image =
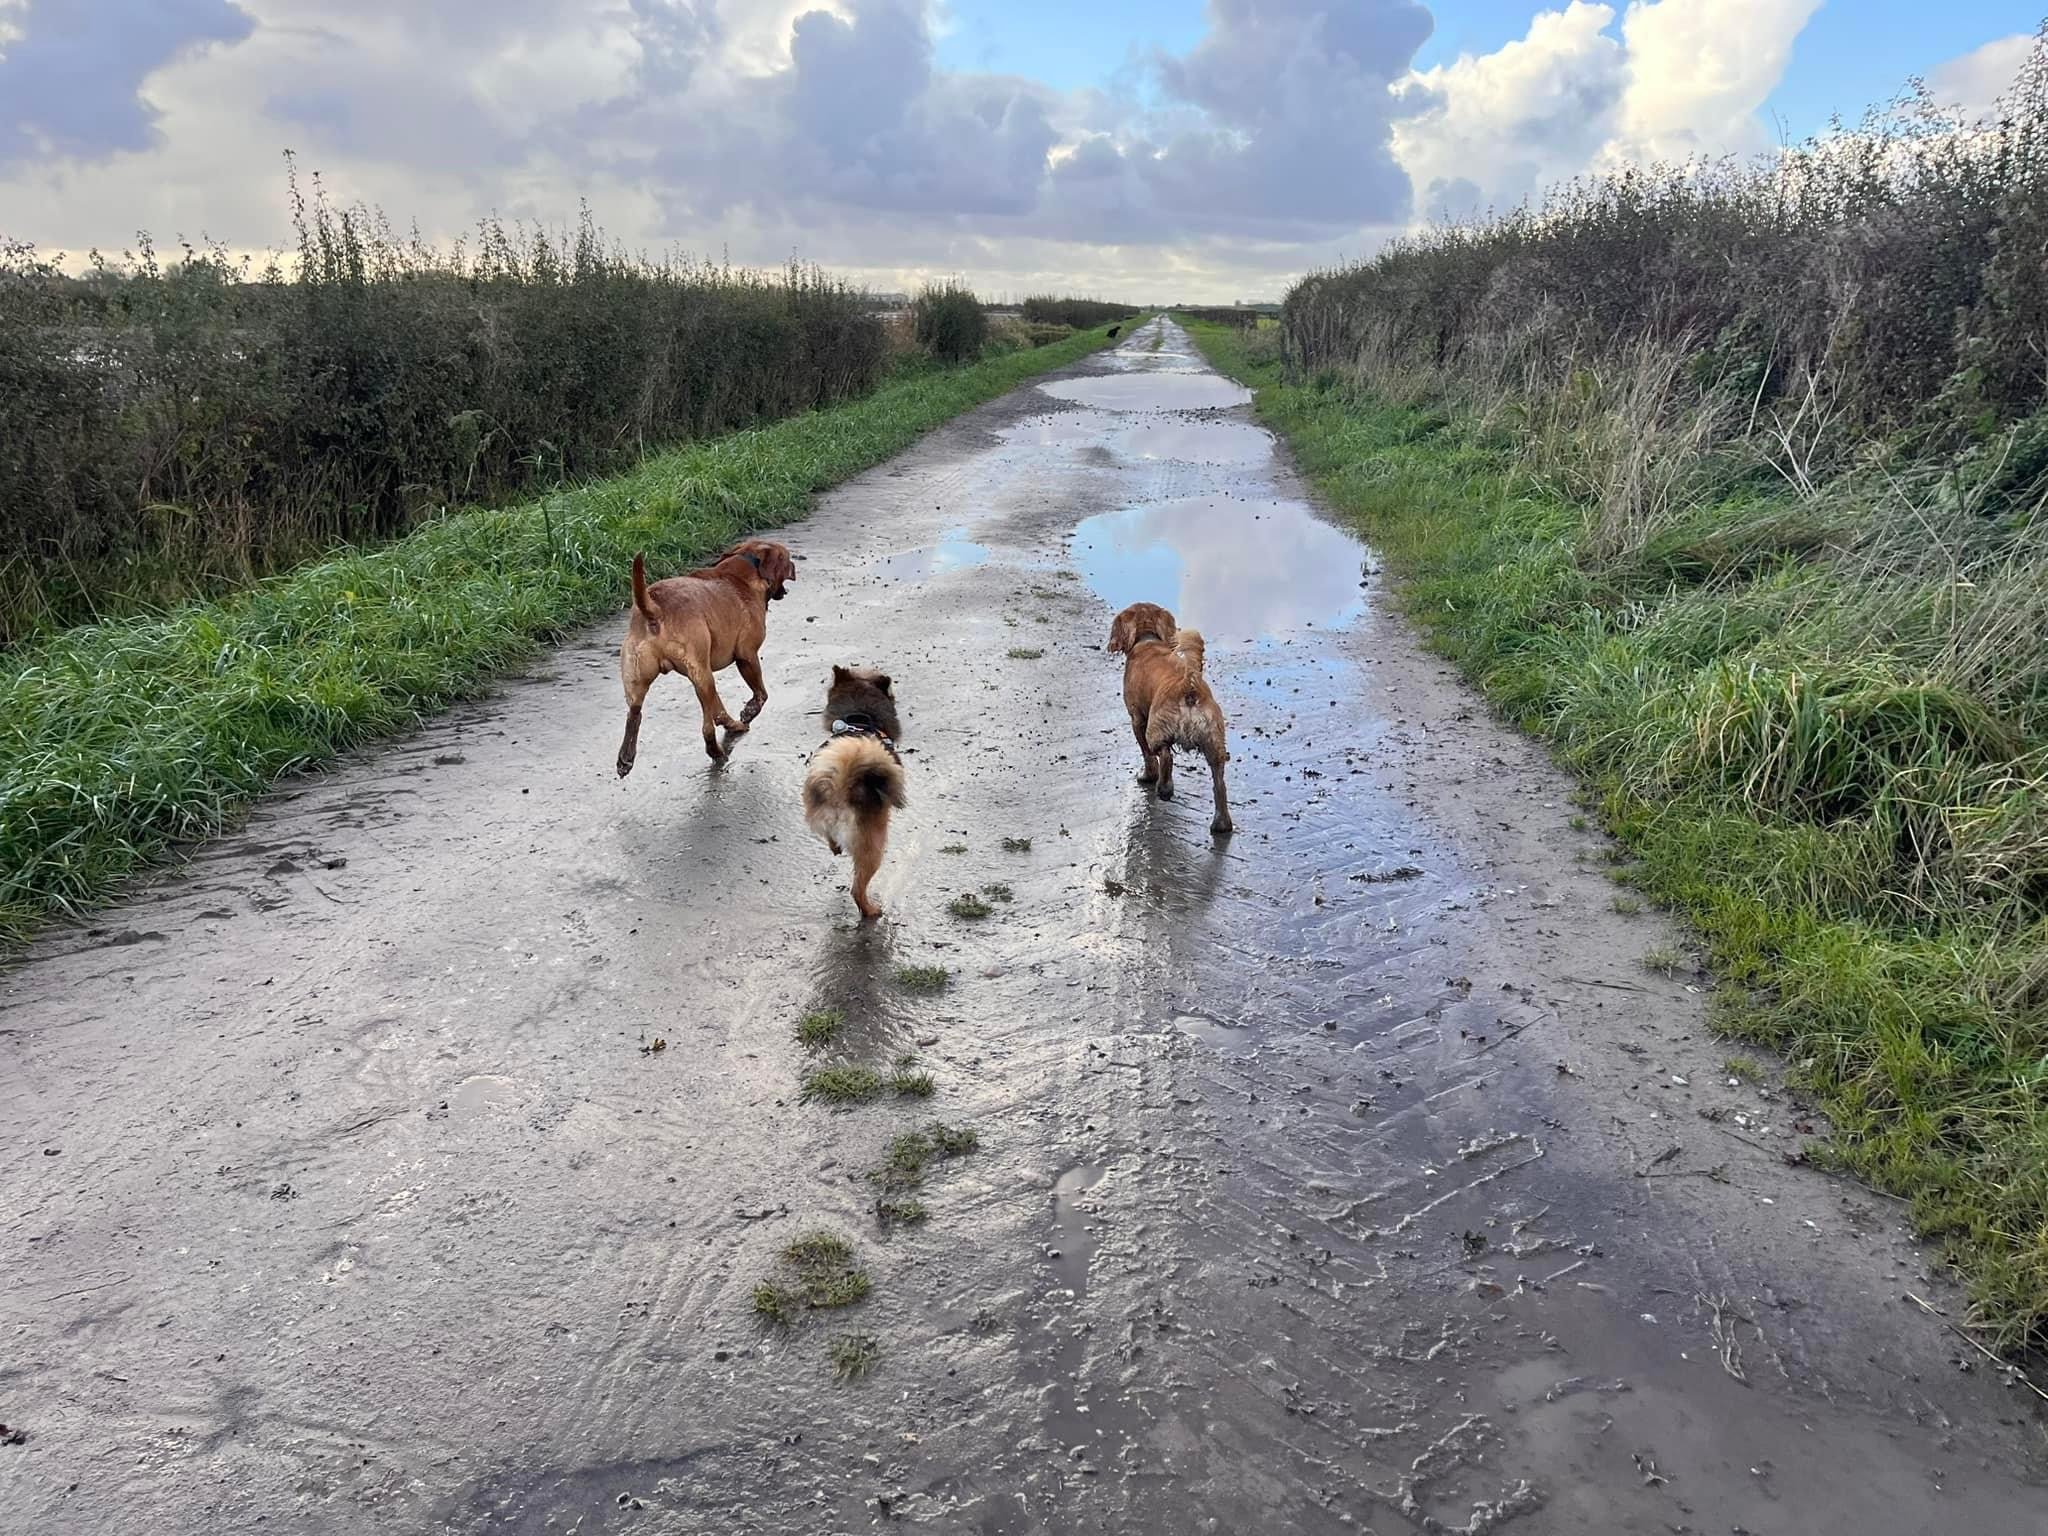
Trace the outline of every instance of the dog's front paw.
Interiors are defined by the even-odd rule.
[[[617,775],[622,779],[629,775],[636,760],[632,757],[621,753],[616,762]]]
[[[1228,836],[1234,832],[1234,824],[1228,816],[1222,816],[1212,821],[1210,828],[1211,833],[1218,836]]]
[[[721,763],[725,761],[728,755],[725,749],[713,738],[706,738],[705,743],[706,754],[713,763]]]
[[[1158,799],[1171,801],[1174,796],[1174,786],[1170,780],[1163,780],[1158,783],[1156,791]]]
[[[1140,772],[1135,779],[1138,784],[1144,786],[1149,786],[1157,782],[1157,774],[1148,770]]]
[[[750,723],[759,715],[766,701],[750,702],[750,703],[743,707],[741,721]]]
[[[745,734],[749,729],[749,725],[745,722],[752,717],[746,717],[739,721],[729,720],[724,722],[724,727],[730,735]]]

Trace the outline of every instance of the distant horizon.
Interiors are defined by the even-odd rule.
[[[1182,304],[1273,303],[1302,272],[1368,256],[1421,222],[1514,208],[1575,175],[1653,160],[1764,152],[1885,103],[1918,75],[1939,100],[1979,114],[2014,80],[2048,0],[1959,0],[1936,11],[1904,0],[1438,0],[1143,1],[1121,8],[997,0],[583,0],[100,0],[88,11],[53,0],[0,1],[0,236],[68,255],[212,236],[255,258],[290,246],[284,149],[340,203],[364,202],[443,247],[487,216],[561,229],[581,201],[627,250],[728,253],[735,264],[773,269],[793,253],[867,289],[908,293],[928,279],[957,276],[987,295],[1175,293]]]

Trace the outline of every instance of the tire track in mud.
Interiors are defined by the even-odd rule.
[[[1170,326],[966,418],[829,496],[790,539],[802,572],[770,620],[768,708],[724,770],[705,769],[684,696],[655,690],[633,780],[611,778],[620,712],[609,629],[561,648],[534,679],[266,802],[249,825],[90,930],[52,935],[0,980],[0,1100],[24,1150],[1,1209],[0,1417],[32,1437],[0,1452],[0,1504],[38,1530],[342,1530],[792,1532],[909,1524],[941,1531],[1901,1531],[2039,1523],[2038,1422],[1898,1298],[1930,1283],[1878,1198],[1782,1163],[1802,1116],[1775,1090],[1725,1083],[1693,990],[1636,964],[1662,927],[1611,911],[1596,839],[1571,830],[1568,788],[1532,746],[1497,729],[1386,613],[1362,554],[1310,519],[1284,459]],[[1200,774],[1168,805],[1144,796],[1103,634],[1136,583],[1208,634],[1211,677],[1232,720],[1235,839],[1212,845]],[[878,882],[885,921],[855,924],[844,871],[803,829],[796,790],[833,662],[886,665],[905,709],[910,793]],[[884,1341],[872,1379],[836,1387],[818,1354],[836,1322],[782,1336],[755,1325],[748,1296],[792,1236],[816,1228],[853,1236],[877,1288],[846,1320]],[[851,1053],[884,1064],[912,1050],[937,1079],[934,1099],[835,1112],[801,1102],[797,1018],[843,1008]],[[879,1231],[868,1178],[894,1135],[937,1118],[977,1129],[982,1150],[933,1173],[925,1225]],[[900,965],[944,964],[954,984],[924,997],[894,983]],[[982,923],[947,915],[953,895],[1011,886]]]

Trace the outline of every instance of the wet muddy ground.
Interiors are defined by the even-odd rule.
[[[804,563],[770,620],[767,709],[724,769],[706,765],[687,688],[656,687],[633,778],[611,770],[622,718],[611,624],[564,648],[496,699],[272,797],[244,830],[86,929],[49,935],[0,979],[0,1344],[0,1519],[7,1532],[840,1532],[898,1524],[958,1532],[1917,1532],[2043,1528],[2042,1418],[2033,1399],[1906,1298],[1957,1308],[1887,1199],[1788,1162],[1809,1122],[1782,1094],[1728,1075],[1694,983],[1643,968],[1667,928],[1615,910],[1601,839],[1574,827],[1569,784],[1416,648],[1363,548],[1317,518],[1275,444],[1172,326],[1151,325],[1105,356],[972,414],[830,496],[789,538]],[[803,829],[796,790],[833,662],[885,666],[903,705],[910,794],[877,885],[885,920],[855,923],[846,869]],[[1165,805],[1143,792],[1106,637],[1112,606],[1145,596],[1207,634],[1211,680],[1232,721],[1234,839],[1212,842],[1204,772]],[[851,1239],[873,1294],[783,1332],[755,1321],[750,1297],[794,1236],[822,1229]],[[980,1150],[930,1167],[919,1225],[880,1227],[870,1179],[891,1137],[937,1120],[976,1131]],[[912,1057],[934,1093],[836,1110],[800,1097],[808,1068]],[[827,1349],[858,1332],[881,1350],[865,1380],[835,1382]],[[838,1010],[840,1037],[815,1055],[793,1037],[802,1014]],[[945,967],[943,991],[907,990],[901,966]]]

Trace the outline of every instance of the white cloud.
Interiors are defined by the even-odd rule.
[[[1422,217],[1514,205],[1581,171],[1647,161],[1760,150],[1769,142],[1758,111],[1788,69],[1795,40],[1822,0],[1637,0],[1620,13],[1614,5],[1575,1],[1535,15],[1526,35],[1485,56],[1468,56],[1411,76],[1405,87],[1420,109],[1395,130],[1398,154],[1416,186]]]
[[[1990,114],[2000,97],[2013,83],[2034,50],[2035,40],[2033,34],[2017,34],[1987,43],[1936,68],[1927,79],[1928,89],[1939,104],[1958,108],[1972,118]]]
[[[1621,25],[1630,79],[1622,100],[1616,134],[1604,153],[1609,162],[1663,160],[1765,149],[1770,140],[1757,114],[1790,65],[1794,42],[1822,0],[1661,0],[1631,5]]]

